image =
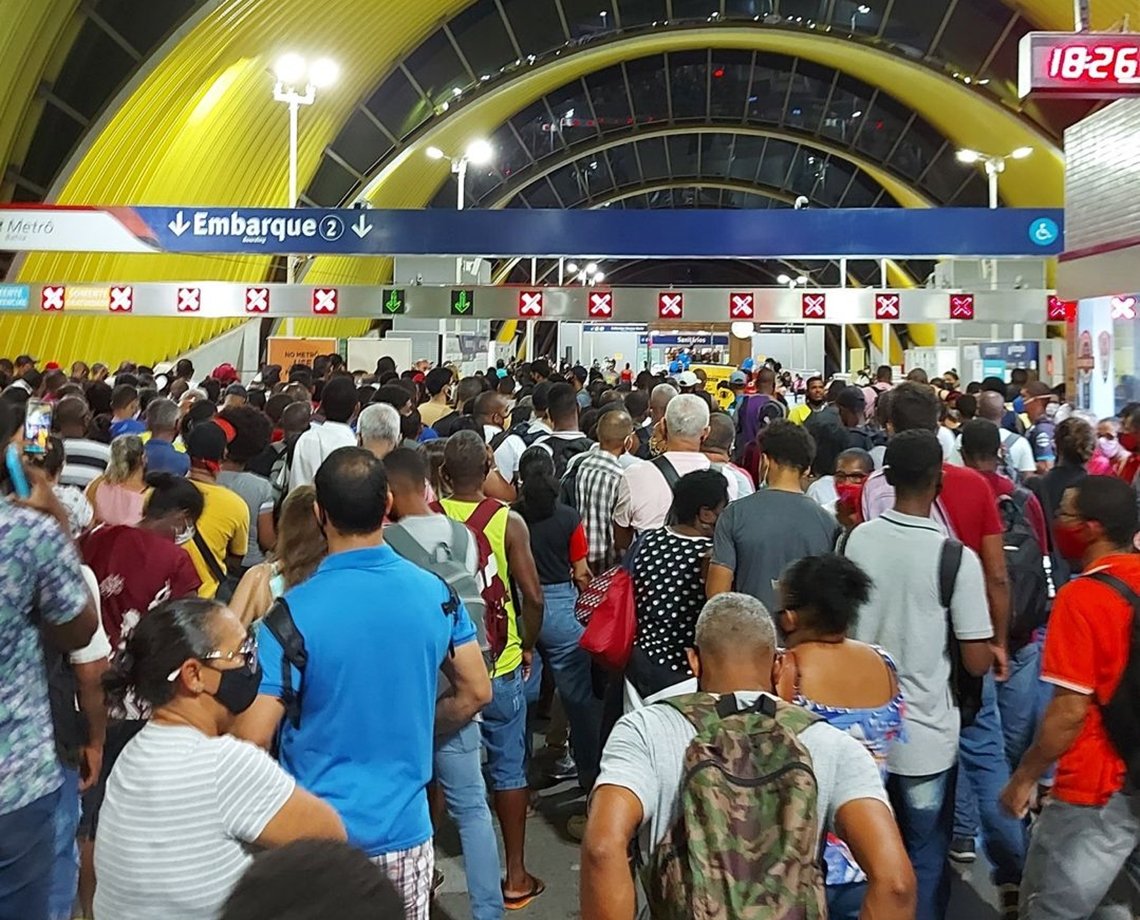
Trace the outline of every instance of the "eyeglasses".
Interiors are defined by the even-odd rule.
[[[208,662],[217,661],[234,661],[240,658],[244,666],[251,668],[256,668],[258,661],[258,648],[255,636],[250,633],[236,651],[228,652],[214,651],[202,656],[198,656],[197,660],[212,667]],[[167,681],[172,682],[176,680],[181,671],[181,665],[167,676]]]

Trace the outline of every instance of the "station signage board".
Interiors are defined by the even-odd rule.
[[[1022,37],[1019,48],[1019,93],[1022,99],[1032,94],[1064,98],[1109,99],[1140,96],[1140,33],[1090,33],[1032,32]]]

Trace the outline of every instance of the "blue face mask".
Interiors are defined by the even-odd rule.
[[[1023,396],[1018,396],[1013,400],[1012,405],[1014,411],[1019,414],[1024,413],[1026,405]]]

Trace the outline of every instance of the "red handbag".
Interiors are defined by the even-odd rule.
[[[617,566],[594,578],[579,596],[575,608],[576,618],[586,627],[579,644],[607,669],[621,672],[629,661],[636,633],[636,621],[634,587],[629,571],[623,566]]]

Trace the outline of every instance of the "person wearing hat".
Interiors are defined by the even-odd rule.
[[[692,370],[685,370],[676,376],[677,383],[679,388],[682,393],[691,393],[700,386],[701,382],[699,377]]]
[[[1038,474],[1043,475],[1051,469],[1056,461],[1055,430],[1054,417],[1058,408],[1055,395],[1050,387],[1042,381],[1030,381],[1023,387],[1021,401],[1030,424],[1026,437],[1032,448]]]
[[[202,494],[204,502],[193,541],[186,546],[202,582],[198,592],[201,597],[214,598],[221,584],[228,579],[229,573],[238,571],[247,552],[250,527],[250,513],[245,501],[236,493],[218,484],[217,478],[229,443],[236,434],[232,426],[220,418],[194,425],[185,438],[187,452],[190,458],[190,479]]]
[[[214,368],[210,376],[217,381],[224,387],[234,383],[239,382],[239,376],[232,364],[224,363]]]
[[[838,456],[845,451],[855,448],[870,452],[874,446],[873,438],[862,426],[865,415],[866,400],[862,389],[855,386],[844,386],[836,396],[835,404],[813,413],[805,420],[804,427],[815,439],[817,450],[812,470],[817,477],[833,474]]]
[[[748,381],[748,375],[742,370],[732,371],[729,377],[727,385],[733,394],[733,401],[728,407],[726,411],[734,417],[738,408],[744,400]]]
[[[35,370],[39,360],[33,356],[26,354],[21,354],[15,359],[14,368],[14,377],[18,379],[22,378],[27,372]]]

